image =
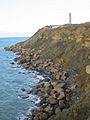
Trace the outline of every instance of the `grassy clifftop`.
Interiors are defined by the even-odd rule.
[[[82,24],[72,24],[70,25],[68,24],[60,26],[47,26],[40,29],[31,38],[24,42],[16,44],[15,46],[11,46],[5,49],[9,50],[18,51],[19,51],[20,55],[17,59],[21,65],[28,69],[34,69],[38,70],[50,75],[54,80],[62,80],[62,79],[67,81],[67,88],[72,87],[73,94],[75,90],[76,95],[71,95],[72,103],[72,104],[69,108],[62,111],[62,115],[65,115],[63,116],[57,116],[52,118],[55,120],[61,120],[59,119],[68,120],[85,120],[90,119],[90,22]],[[63,73],[63,71],[67,71],[65,72],[69,74],[68,75],[67,79],[61,77],[61,73]],[[77,85],[76,89],[73,85]]]

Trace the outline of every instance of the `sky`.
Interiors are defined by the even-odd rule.
[[[69,13],[73,14],[72,15],[72,22],[73,24],[77,23],[81,23],[88,22],[90,21],[90,0],[0,0],[0,36],[19,36],[17,35],[24,36],[31,36],[40,28],[47,25],[60,25],[65,24],[69,22]]]

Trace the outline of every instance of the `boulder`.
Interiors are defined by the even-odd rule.
[[[52,115],[47,119],[50,120],[54,120],[56,117],[56,115],[52,114],[54,115]]]
[[[25,88],[21,88],[22,91],[24,92],[26,89]]]
[[[53,108],[50,106],[45,106],[47,107],[43,110],[46,112],[53,111]]]
[[[59,93],[64,91],[64,89],[60,87],[60,84],[56,84],[58,85],[54,86],[54,90]]]
[[[49,98],[49,103],[52,105],[58,104],[58,103],[57,99],[53,98]]]
[[[32,119],[35,120],[39,120],[38,116],[36,116]]]
[[[67,72],[63,72],[62,77],[61,75],[61,80],[66,80],[68,77],[69,76]]]
[[[53,67],[51,70],[51,73],[56,73],[58,70],[57,69]]]
[[[49,106],[48,106],[43,110],[49,115],[47,116],[51,116],[54,112],[54,111],[53,107]]]
[[[62,114],[61,113],[61,111],[59,107],[58,106],[55,110],[55,114],[58,115]]]
[[[39,120],[47,120],[48,116],[46,113],[42,113],[42,111],[39,116]]]
[[[64,100],[59,100],[59,106],[61,110],[65,108]]]
[[[64,92],[60,92],[60,95],[56,98],[59,100],[63,99],[64,97],[65,99],[65,93]]]
[[[31,94],[32,92],[32,90],[31,89],[27,89],[24,91],[28,94]]]
[[[50,83],[48,82],[44,82],[44,87],[50,87]]]
[[[22,99],[26,99],[29,98],[29,95],[22,95],[21,97]]]
[[[12,62],[9,64],[13,64],[12,65],[16,63]]]
[[[90,55],[89,53],[88,58],[90,61]]]
[[[59,82],[57,86],[59,86],[57,87],[64,88],[65,87],[66,83],[62,82],[60,84]]]
[[[87,65],[86,68],[86,73],[89,74],[90,74],[90,65]]]
[[[55,82],[53,82],[50,84],[54,87],[58,84],[56,80]]]
[[[26,62],[26,59],[25,58],[21,58],[20,60],[19,58],[19,63],[22,64]]]
[[[55,78],[56,80],[60,80],[61,79],[61,75],[57,74],[56,73]]]
[[[70,87],[68,88],[71,90],[75,90],[77,87],[76,83],[75,85],[73,85]]]
[[[50,83],[48,82],[44,82],[44,85],[46,92],[49,88],[50,90]]]

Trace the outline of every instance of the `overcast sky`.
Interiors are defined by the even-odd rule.
[[[68,15],[70,11],[72,14],[72,23],[80,23],[90,21],[90,0],[0,0],[0,31],[10,32],[23,33],[27,33],[26,35],[30,34],[30,36],[32,35],[40,28],[47,25],[59,25],[68,23]]]

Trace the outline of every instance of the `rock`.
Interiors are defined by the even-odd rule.
[[[13,61],[17,62],[19,59],[19,57],[17,57],[13,59],[15,60]]]
[[[50,120],[54,120],[56,116],[57,115],[52,115],[47,119]]]
[[[61,111],[59,107],[58,106],[55,110],[55,114],[58,115],[62,114],[61,113]]]
[[[51,84],[54,88],[58,83],[57,82],[52,82]]]
[[[24,91],[28,94],[31,94],[32,92],[32,90],[28,89],[27,89]]]
[[[61,77],[61,80],[66,80],[68,77],[69,76],[67,72],[64,72]]]
[[[30,56],[28,56],[24,59],[26,59],[26,62],[30,62],[31,60]]]
[[[52,105],[54,105],[58,103],[57,99],[53,98],[49,98],[49,103]]]
[[[13,64],[12,65],[16,63],[12,62],[9,64]]]
[[[35,120],[39,120],[38,116],[36,116],[32,119]]]
[[[61,75],[57,74],[56,76],[55,74],[55,79],[58,80],[62,79],[61,78]]]
[[[64,91],[64,89],[60,87],[60,84],[56,84],[58,85],[54,86],[54,90],[59,93]]]
[[[72,85],[72,86],[68,88],[71,90],[75,90],[77,86],[78,85]]]
[[[37,78],[37,75],[36,74],[32,74],[33,79],[34,78]]]
[[[43,110],[49,115],[47,116],[51,116],[52,115],[54,111],[53,112],[53,107],[49,106],[45,106],[47,107]]]
[[[47,107],[43,110],[46,112],[53,111],[53,108],[49,106],[45,106]]]
[[[36,93],[37,95],[39,90],[36,88],[32,90],[32,94],[36,95]]]
[[[46,92],[49,88],[50,90],[50,83],[48,82],[44,82],[44,85]]]
[[[50,87],[50,83],[48,82],[44,82],[44,87]]]
[[[51,70],[51,73],[56,73],[58,70],[57,69],[53,67]]]
[[[90,55],[89,53],[88,58],[90,61]]]
[[[62,82],[58,85],[62,88],[64,88],[66,84],[67,83]]]
[[[48,63],[44,63],[43,66],[44,67],[48,67],[50,65]]]
[[[43,81],[46,82],[50,82],[50,78],[46,77],[46,79],[45,77]]]
[[[23,99],[26,99],[30,97],[28,95],[24,95],[20,97]]]
[[[61,110],[65,108],[65,105],[63,100],[60,100],[59,102],[59,106]]]
[[[47,120],[48,116],[46,113],[40,113],[39,120]]]
[[[21,89],[24,93],[25,89],[25,88],[21,88]]]
[[[87,120],[90,120],[90,116],[89,116]]]
[[[52,95],[51,93],[51,97],[56,99],[57,97],[57,93],[53,93]]]
[[[64,97],[65,99],[65,93],[64,92],[60,92],[60,95],[56,98],[59,100],[63,99]]]
[[[20,52],[17,52],[16,55],[20,55]]]
[[[19,58],[19,63],[22,64],[26,62],[26,59],[25,58],[21,58],[20,60]]]
[[[60,88],[64,88],[66,84],[67,83],[61,82],[57,82],[56,85],[57,89],[59,87]]]
[[[89,74],[90,74],[90,65],[87,65],[86,68],[86,73]]]

